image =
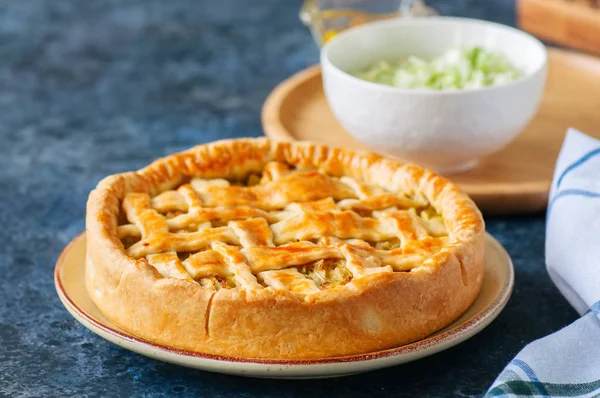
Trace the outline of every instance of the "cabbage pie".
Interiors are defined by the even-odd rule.
[[[425,169],[367,153],[331,148],[308,143],[277,142],[262,138],[219,141],[161,159],[141,170],[106,177],[90,195],[87,207],[87,239],[86,284],[93,301],[106,317],[137,337],[159,344],[212,355],[263,358],[315,358],[372,352],[416,341],[452,323],[471,305],[481,288],[483,273],[484,222],[474,203],[450,182]]]

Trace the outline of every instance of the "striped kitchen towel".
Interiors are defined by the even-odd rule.
[[[556,165],[547,212],[546,241],[546,265],[551,279],[568,301],[582,316],[572,324],[550,335],[528,344],[507,366],[495,381],[484,397],[600,397],[600,141],[572,129],[567,134]]]

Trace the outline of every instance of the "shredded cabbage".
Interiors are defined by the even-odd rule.
[[[427,61],[411,55],[406,61],[396,64],[383,61],[355,74],[355,76],[367,81],[402,88],[420,88],[438,90],[475,88],[505,84],[515,80],[522,76],[522,72],[512,65],[504,56],[490,52],[480,47],[475,47],[467,49],[452,49],[432,61]]]

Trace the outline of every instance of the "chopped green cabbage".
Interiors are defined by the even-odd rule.
[[[432,61],[426,61],[412,55],[405,61],[398,64],[394,64],[382,61],[354,75],[367,81],[402,88],[418,88],[438,90],[478,88],[489,86],[504,84],[515,80],[522,76],[522,72],[512,65],[504,56],[487,51],[479,46],[468,49],[452,49]]]

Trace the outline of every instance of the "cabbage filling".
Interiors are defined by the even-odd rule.
[[[236,287],[235,281],[233,279],[233,275],[225,277],[218,275],[213,275],[206,277],[202,278],[198,281],[202,287],[216,290],[234,288]]]
[[[456,90],[467,89],[474,89],[505,84],[519,79],[524,73],[516,67],[502,54],[489,51],[479,46],[463,49],[457,48],[448,50],[440,56],[430,61],[413,56],[408,57],[405,61],[397,63],[382,61],[354,74],[358,78],[375,83],[406,89]]]
[[[344,285],[351,281],[353,277],[351,273],[345,266],[345,260],[339,259],[322,259],[320,260],[297,267],[298,271],[307,277],[313,280],[318,287],[325,290],[338,286]]]

